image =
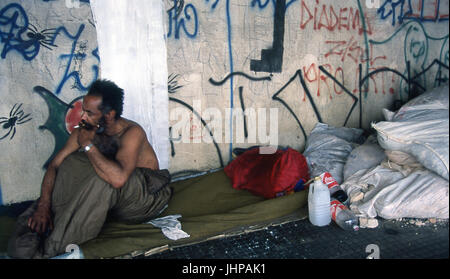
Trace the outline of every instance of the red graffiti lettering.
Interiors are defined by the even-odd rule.
[[[327,74],[320,70],[316,62],[302,67],[302,73],[306,84],[311,94],[316,91],[318,98],[322,92],[329,92],[329,98],[332,99],[333,91],[337,95],[341,95],[346,91],[357,96],[359,93],[359,67],[352,67],[351,69],[347,69],[347,74],[354,75],[350,84],[345,84],[345,71],[341,66],[334,68],[329,64],[324,64],[322,65]],[[396,84],[397,76],[395,73],[388,71],[381,71],[375,74],[371,74],[366,83],[361,86],[361,93],[372,92],[376,94],[381,93],[384,95],[389,94],[393,95],[397,91],[393,88],[398,88],[398,84]],[[377,70],[385,68],[382,66],[378,67],[369,67],[369,73],[372,73]],[[302,99],[305,103],[307,100],[305,91]],[[331,76],[327,76],[328,73]],[[365,75],[364,72],[361,74]]]
[[[358,41],[354,40],[354,37],[352,36],[349,41],[326,41],[325,43],[332,46],[330,50],[325,54],[325,58],[335,55],[341,57],[340,61],[344,62],[347,57],[357,64],[360,63],[365,63],[368,61],[372,67],[377,59],[382,59],[386,60],[386,56],[381,56],[373,57],[373,45],[370,45],[370,50],[369,55],[371,56],[367,59],[363,57],[366,57],[365,49],[360,46]]]
[[[372,28],[370,22],[367,17],[365,19],[368,30],[364,30],[361,22],[359,9],[351,7],[340,8],[337,14],[335,8],[331,5],[324,4],[319,8],[319,0],[317,0],[313,12],[312,11],[311,7],[308,7],[304,0],[302,0],[300,7],[300,28],[304,30],[313,23],[313,30],[320,30],[323,28],[329,31],[342,30],[357,30],[359,35],[361,35],[365,32],[370,35],[372,34]]]
[[[342,84],[344,84],[344,72],[342,68],[340,67],[338,67],[335,72],[334,75],[335,78]],[[337,86],[336,88],[337,83],[335,81],[334,84],[334,90],[337,95],[339,95],[343,93],[343,89],[339,86]],[[338,71],[340,74],[340,81],[338,78]],[[340,89],[339,91],[337,88],[337,87]]]
[[[306,71],[306,67],[303,67],[303,71],[305,80],[308,82],[313,83],[311,82],[317,81],[319,84],[320,85],[320,81],[318,78],[318,68],[317,68],[315,63],[312,63],[308,68]],[[320,86],[317,87],[317,96],[320,96]],[[304,93],[303,101],[306,101],[306,96]],[[315,74],[313,78],[310,77],[311,73]]]
[[[376,95],[379,91],[379,88],[381,88],[381,92],[382,94],[386,94],[386,89],[385,91],[386,85],[385,78],[388,73],[384,71],[373,74],[369,77],[369,78],[367,82],[369,86],[368,90],[367,87],[363,85],[361,91],[361,92],[365,93],[366,92],[374,92]],[[359,90],[358,86],[359,76],[359,72],[357,69],[355,76],[355,84],[354,86],[353,93],[357,93]],[[390,94],[394,94],[395,92],[396,91],[392,87],[395,81],[394,76],[396,74],[393,74],[392,79],[392,83],[388,90]],[[383,68],[385,67],[371,67],[368,72],[372,72],[379,69]],[[369,81],[373,81],[371,82],[369,84]]]
[[[328,77],[321,72],[318,66],[314,63],[313,63],[308,67],[303,66],[303,72],[305,80],[307,83],[311,83],[315,82],[317,87],[317,96],[320,96],[320,92],[321,84],[325,83],[328,89],[327,91],[330,92],[330,87],[327,81]],[[325,68],[328,68],[327,71],[329,70],[332,71],[332,67],[330,64],[326,64],[322,66]],[[303,101],[306,101],[306,94],[304,94],[303,99]],[[332,95],[330,93],[329,98],[332,99]]]

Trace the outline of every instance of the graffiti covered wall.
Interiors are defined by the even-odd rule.
[[[318,121],[336,126],[369,128],[372,121],[383,120],[381,108],[391,108],[426,90],[448,82],[449,51],[448,40],[449,0],[443,0],[214,0],[163,0],[165,5],[169,103],[170,171],[177,176],[226,166],[235,148],[264,144],[287,146],[303,151],[306,138]],[[45,167],[53,154],[62,147],[71,130],[73,118],[80,110],[80,99],[92,81],[99,77],[100,64],[95,29],[88,0],[0,0],[0,154],[0,202],[5,204],[38,198]]]
[[[372,121],[383,120],[381,108],[392,108],[394,104],[407,101],[412,95],[448,82],[448,25],[449,7],[448,0],[350,0],[346,1],[326,0],[165,0],[167,11],[167,32],[170,110],[183,109],[192,112],[189,120],[183,122],[175,112],[171,117],[171,168],[175,174],[189,169],[200,171],[226,165],[232,157],[232,150],[238,147],[248,147],[259,144],[271,144],[270,117],[276,118],[278,135],[276,144],[303,151],[306,138],[318,121],[336,126],[358,127],[368,129]],[[246,112],[240,118],[239,112]]]
[[[0,7],[0,145],[0,202],[7,204],[38,198],[45,168],[49,160],[64,144],[73,126],[73,116],[80,112],[80,96],[86,93],[88,86],[99,76],[99,62],[95,29],[88,1],[16,0],[0,0]]]

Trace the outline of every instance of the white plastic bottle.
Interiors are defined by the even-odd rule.
[[[324,226],[328,225],[331,221],[330,200],[330,193],[327,186],[322,181],[320,177],[316,177],[314,183],[310,185],[309,190],[308,199],[308,203],[309,219],[312,224],[316,226]]]
[[[359,229],[359,222],[358,218],[354,215],[352,211],[350,210],[343,204],[338,200],[333,198],[331,202],[331,206],[330,210],[333,221],[335,221],[338,226],[345,230],[352,231],[358,231]]]

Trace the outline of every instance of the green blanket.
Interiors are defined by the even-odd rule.
[[[9,237],[12,235],[15,223],[15,218],[14,218],[10,216],[0,216],[0,257],[6,255],[7,248],[8,242]]]
[[[165,237],[159,228],[149,224],[131,225],[116,223],[107,223],[97,238],[81,245],[81,249],[87,258],[103,258],[114,257],[128,254],[148,251],[153,248],[160,247],[165,245],[174,246],[198,242],[236,228],[266,223],[278,218],[293,214],[299,217],[306,217],[304,208],[307,203],[307,192],[303,191],[290,195],[267,200],[242,190],[237,190],[231,187],[231,181],[222,170],[207,175],[173,183],[174,193],[168,207],[160,216],[179,214],[183,216],[178,219],[181,223],[183,231],[187,232],[190,237],[174,241]]]
[[[147,252],[154,248],[171,246],[186,245],[202,241],[208,238],[220,235],[228,231],[244,229],[254,225],[269,224],[273,221],[286,216],[295,216],[295,218],[302,218],[306,216],[307,192],[303,191],[290,195],[267,200],[243,190],[236,190],[231,187],[231,182],[222,169],[220,171],[198,177],[172,183],[174,193],[168,207],[160,216],[179,214],[183,216],[177,220],[181,222],[182,230],[188,233],[190,237],[173,241],[164,236],[160,229],[150,224],[129,225],[115,222],[107,222],[98,237],[85,243],[80,246],[86,258],[107,258],[136,255]],[[7,237],[12,230],[13,222],[8,216],[0,219],[2,229],[0,235],[0,253],[6,251]]]

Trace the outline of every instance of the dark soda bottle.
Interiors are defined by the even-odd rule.
[[[332,176],[329,172],[325,172],[320,175],[323,183],[327,185],[330,192],[331,199],[332,198],[336,199],[339,201],[344,204],[348,204],[348,196],[344,190],[342,189],[338,183]]]

